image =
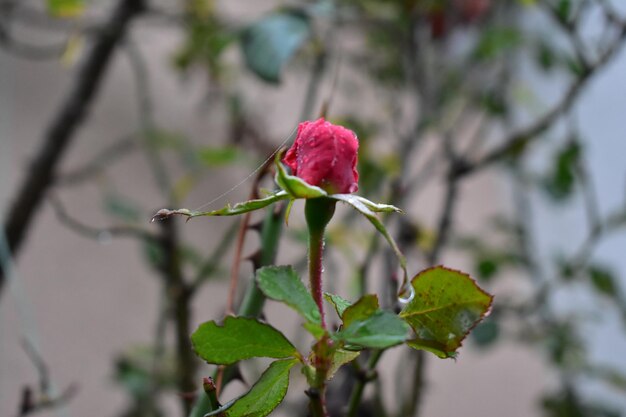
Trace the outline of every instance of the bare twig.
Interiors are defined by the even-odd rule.
[[[127,237],[138,238],[147,241],[157,241],[157,236],[142,228],[132,225],[126,225],[112,226],[101,228],[97,228],[81,222],[70,215],[59,199],[55,196],[51,195],[49,200],[60,222],[75,232],[85,237],[98,240],[105,238],[116,237]]]
[[[128,135],[116,141],[96,155],[88,162],[81,166],[73,170],[63,174],[58,175],[55,179],[55,185],[64,186],[69,186],[82,183],[91,179],[99,174],[119,158],[136,149],[136,142],[133,137],[135,135]]]
[[[501,145],[493,149],[482,157],[472,163],[467,163],[459,169],[459,176],[466,176],[489,166],[505,158],[510,154],[522,148],[539,139],[541,134],[548,130],[558,118],[569,111],[590,80],[616,56],[618,51],[622,49],[626,35],[626,24],[619,26],[619,34],[609,47],[604,51],[594,63],[590,63],[571,84],[563,96],[553,107],[537,120],[529,125],[512,133],[508,137],[501,141]]]
[[[50,394],[51,386],[48,367],[44,360],[34,346],[26,340],[23,340],[22,345],[26,353],[37,370],[39,377],[39,387],[35,394],[33,388],[29,386],[25,386],[22,391],[22,397],[18,413],[18,417],[22,417],[44,410],[61,406],[70,400],[77,393],[77,386],[73,384],[69,386],[59,395],[54,396]]]

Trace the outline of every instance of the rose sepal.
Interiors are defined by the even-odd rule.
[[[309,184],[299,177],[289,174],[281,161],[285,152],[285,149],[283,149],[277,153],[275,159],[276,172],[275,179],[276,184],[284,191],[289,194],[290,198],[295,199],[305,199],[323,197],[328,196],[328,193],[323,189],[317,186]]]

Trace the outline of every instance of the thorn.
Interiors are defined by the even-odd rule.
[[[258,232],[260,233],[262,229],[263,221],[260,221],[253,224],[251,223],[246,227],[250,230],[253,230]]]
[[[251,254],[243,258],[243,260],[251,261],[255,269],[255,270],[261,267],[261,251],[259,248],[258,250]]]

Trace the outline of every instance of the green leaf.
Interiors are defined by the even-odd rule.
[[[485,322],[481,323],[475,327],[471,334],[472,338],[476,345],[482,347],[486,347],[492,345],[497,339],[499,335],[500,331],[499,326],[497,322],[493,320],[486,320]]]
[[[544,180],[544,185],[545,189],[552,198],[557,201],[564,200],[570,196],[574,190],[576,180],[575,171],[576,167],[581,157],[582,150],[580,145],[577,141],[567,142],[567,144],[555,154],[553,161],[553,167]]]
[[[84,0],[47,0],[47,7],[48,11],[51,15],[55,17],[66,18],[71,18],[78,17],[83,14],[85,7]]]
[[[243,34],[241,43],[246,64],[257,76],[270,83],[279,83],[281,71],[283,67],[310,36],[311,29],[308,17],[295,11],[283,11],[268,16],[248,27]]]
[[[372,211],[377,213],[382,212],[387,213],[394,212],[399,213],[403,213],[403,211],[397,207],[392,205],[373,202],[361,196],[352,194],[348,194],[346,195],[351,196],[360,202]]]
[[[536,60],[540,68],[546,71],[551,70],[557,64],[558,58],[556,53],[554,47],[545,40],[541,40],[538,45],[536,53]]]
[[[340,349],[334,351],[331,361],[331,365],[327,375],[327,380],[330,380],[341,367],[342,366],[352,361],[358,357],[360,353],[359,351],[351,351]]]
[[[156,220],[162,220],[170,217],[174,215],[181,215],[190,218],[202,216],[230,216],[242,214],[263,208],[275,202],[290,198],[288,194],[284,191],[278,191],[263,198],[251,200],[235,204],[234,206],[228,205],[221,209],[208,212],[193,211],[188,209],[178,209],[174,210],[164,209],[159,210],[152,218],[152,223]]]
[[[350,325],[334,335],[336,339],[350,345],[354,345],[366,348],[384,349],[404,342],[407,338],[407,334],[409,327],[405,322],[396,315],[388,311],[378,310],[372,315],[362,320],[357,320],[350,323]]]
[[[370,207],[376,203],[364,203],[364,198],[350,194],[335,194],[327,196],[330,198],[350,205],[366,217],[385,238],[391,247],[399,262],[404,274],[403,287],[408,278],[406,267],[406,260],[396,243],[383,224]],[[387,207],[393,207],[392,211],[398,211],[400,210],[392,206]],[[380,206],[388,206],[386,205],[377,205]]]
[[[618,294],[618,289],[616,284],[616,280],[612,270],[602,265],[591,265],[588,269],[589,274],[593,287],[600,293],[612,297],[616,297]]]
[[[311,295],[302,282],[299,276],[291,266],[269,266],[258,269],[256,273],[256,279],[260,290],[269,298],[274,300],[283,302],[301,314],[304,318],[310,322],[317,323],[321,322],[320,314],[317,306]]]
[[[114,193],[107,193],[104,198],[104,210],[114,217],[126,222],[131,223],[138,222],[143,216],[140,209],[128,199]]]
[[[349,327],[353,322],[367,319],[379,310],[379,304],[377,296],[373,294],[367,294],[360,299],[355,303],[347,308],[345,310],[341,316],[344,328]]]
[[[220,326],[213,321],[203,323],[191,336],[193,347],[197,354],[208,363],[228,365],[246,359],[255,357],[284,358],[300,356],[297,350],[286,338],[282,333],[271,326],[260,322],[256,319],[240,317],[229,317],[224,320],[224,325]]]
[[[483,256],[475,260],[476,263],[475,268],[478,274],[479,278],[485,281],[489,281],[498,273],[499,269],[499,263],[496,259],[491,257]]]
[[[303,324],[303,326],[316,340],[320,340],[322,337],[328,333],[320,324],[313,322],[308,321]]]
[[[571,0],[559,0],[556,10],[558,16],[560,20],[564,22],[568,22],[570,20],[571,10]]]
[[[241,154],[237,148],[232,146],[227,146],[225,147],[201,147],[196,152],[196,156],[199,161],[208,166],[213,167],[232,163],[238,159],[241,155]]]
[[[412,285],[415,291],[415,296],[399,314],[414,330],[416,338],[407,343],[410,347],[429,351],[442,358],[453,357],[456,351],[461,345],[463,340],[471,330],[487,313],[490,309],[493,297],[481,289],[469,275],[439,266],[422,271],[412,279]]]
[[[346,309],[351,306],[352,303],[337,295],[332,294],[328,293],[324,293],[324,298],[333,305],[339,317],[341,317]]]
[[[273,362],[249,391],[243,396],[236,400],[234,404],[228,409],[226,415],[229,417],[263,417],[269,415],[283,400],[286,394],[288,387],[290,370],[298,361],[294,359]]]
[[[492,27],[482,31],[481,37],[472,56],[476,59],[484,61],[495,58],[505,52],[509,52],[523,43],[523,37],[519,31],[510,27]]]
[[[281,151],[277,153],[275,160],[275,164],[277,168],[275,179],[275,181],[292,199],[302,198],[306,199],[311,198],[323,197],[328,195],[324,190],[319,187],[311,185],[307,183],[299,177],[288,174],[284,166],[281,161],[284,152]]]

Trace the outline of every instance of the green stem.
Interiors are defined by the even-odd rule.
[[[370,375],[375,369],[378,362],[385,350],[377,350],[372,353],[367,365],[367,369],[359,372],[359,376],[352,390],[349,402],[348,410],[346,416],[347,417],[356,417],[358,410],[366,384],[371,381]]]
[[[306,392],[310,399],[309,406],[309,411],[313,417],[328,417],[325,401],[325,385],[320,389],[311,388]]]
[[[325,228],[331,219],[335,211],[336,201],[323,197],[305,200],[305,216],[307,223],[309,235],[309,277],[312,296],[318,306],[322,327],[326,329],[323,301],[323,256]],[[326,385],[326,379],[330,365],[330,341],[328,337],[324,337],[315,344],[312,363],[315,368],[315,381],[307,393],[310,399],[309,408],[313,417],[328,417],[325,401]]]
[[[324,329],[326,328],[323,306],[323,289],[322,284],[323,262],[323,252],[325,228],[331,219],[335,211],[336,201],[323,197],[318,198],[307,199],[305,205],[305,216],[307,223],[309,234],[309,276],[311,291],[313,297],[318,307],[321,318],[321,324]]]

